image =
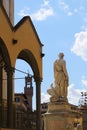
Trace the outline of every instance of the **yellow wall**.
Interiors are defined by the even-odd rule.
[[[2,5],[1,3],[0,6],[0,39],[2,39],[3,43],[1,43],[0,41],[0,47],[2,50],[3,54],[5,54],[5,51],[8,52],[8,56],[6,52],[5,58],[10,60],[5,60],[7,61],[5,62],[10,61],[10,66],[13,68],[15,68],[16,61],[20,53],[20,52],[24,50],[27,55],[26,57],[24,53],[24,60],[25,60],[29,63],[31,64],[32,69],[35,69],[33,70],[35,74],[35,76],[36,76],[42,79],[42,56],[41,58],[42,50],[42,45],[37,34],[35,29],[30,18],[31,17],[24,17],[14,28],[12,25],[8,17],[6,12],[5,11],[5,10]],[[5,79],[3,82],[3,99],[6,99],[7,95],[7,82]],[[13,44],[13,39],[17,40],[17,43],[15,44]],[[3,49],[1,48],[2,44],[4,44],[5,48],[6,49]],[[32,56],[33,57],[29,56],[29,55],[28,51],[31,52]],[[6,73],[4,73],[3,78],[7,77],[6,76]]]
[[[8,19],[7,18],[6,14],[2,13],[4,12],[2,7],[0,5],[0,17],[2,18],[0,22],[0,36],[3,40],[7,48],[10,58],[12,67],[15,67],[16,60],[19,54],[22,50],[26,49],[32,52],[33,55],[37,63],[39,71],[40,76],[42,79],[42,60],[41,56],[42,50],[42,46],[39,40],[38,41],[38,36],[36,34],[35,30],[34,30],[31,22],[28,16],[27,18],[26,18],[24,22],[23,23],[21,19],[20,25],[16,30],[14,26],[13,28],[12,26]],[[12,42],[12,39],[17,39],[17,44],[14,45]]]

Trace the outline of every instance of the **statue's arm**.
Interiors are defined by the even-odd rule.
[[[54,72],[57,71],[57,59],[54,63]]]
[[[63,65],[63,70],[65,75],[68,81],[68,75],[66,67],[66,62],[64,60]]]

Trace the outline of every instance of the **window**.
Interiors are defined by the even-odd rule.
[[[15,102],[20,102],[20,98],[16,97],[15,100]]]

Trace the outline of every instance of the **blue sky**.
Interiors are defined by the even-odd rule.
[[[29,15],[31,18],[36,30],[42,44],[44,44],[43,49],[43,53],[45,53],[45,57],[43,59],[43,81],[41,85],[41,102],[45,102],[49,101],[49,96],[47,93],[47,89],[51,88],[50,87],[50,84],[54,82],[53,71],[53,65],[54,61],[58,58],[58,54],[59,52],[63,52],[65,56],[63,57],[66,61],[67,69],[69,76],[69,77],[68,98],[70,103],[72,103],[78,105],[79,98],[81,97],[81,91],[86,91],[87,89],[87,0],[69,0],[71,1],[63,0],[37,0],[39,1],[33,0],[24,0],[18,1],[20,0],[15,0],[15,24],[23,18],[24,16]],[[16,64],[16,68],[19,69],[23,70],[23,71],[32,73],[31,69],[28,64],[23,61],[17,60]],[[22,92],[23,90],[24,84],[25,86],[24,80],[18,80],[16,81],[15,82],[15,86],[16,92]],[[25,77],[26,75],[17,73],[16,71],[15,76],[16,77]]]

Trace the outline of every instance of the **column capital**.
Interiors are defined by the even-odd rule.
[[[34,76],[35,82],[42,82],[42,78],[39,76]]]
[[[8,74],[13,74],[14,70],[14,68],[10,66],[4,65],[4,70],[8,73],[6,74],[10,73]]]

